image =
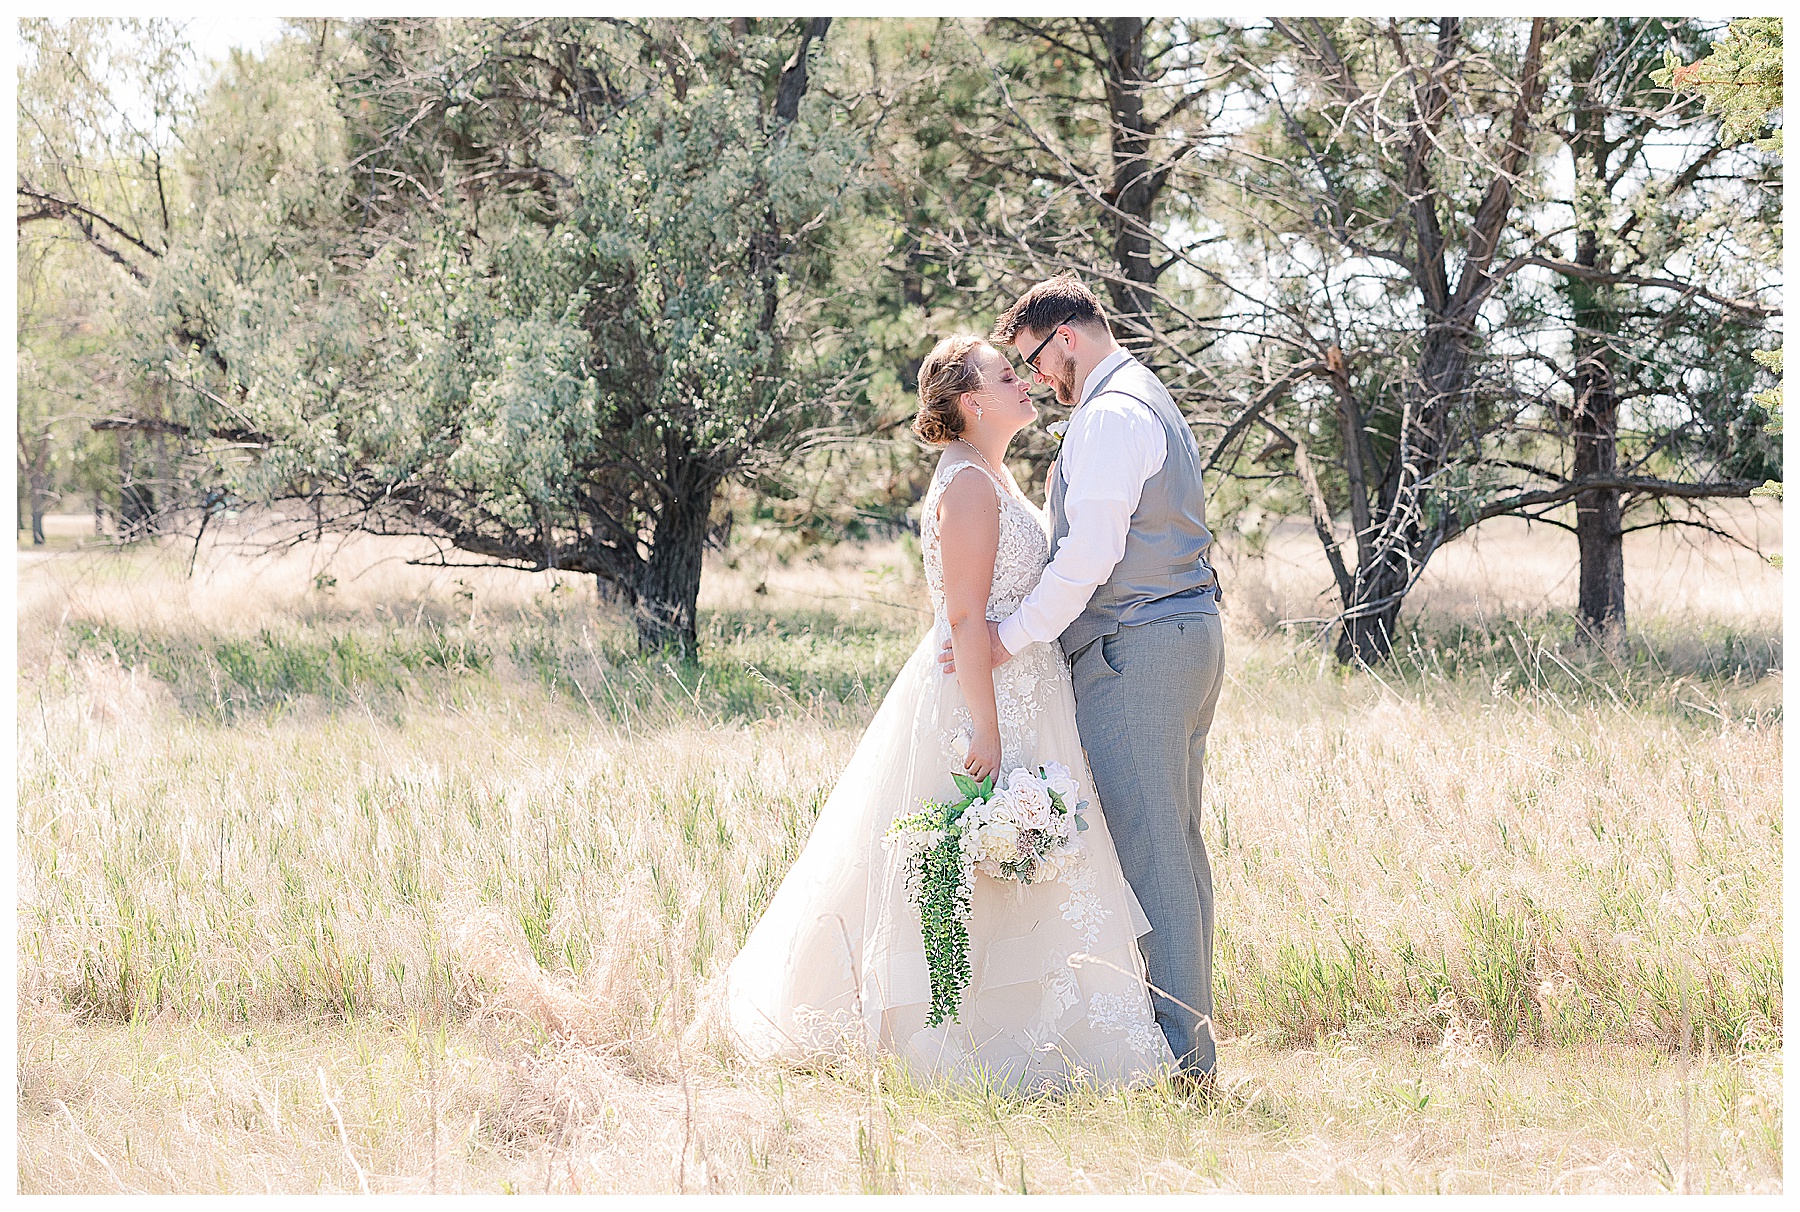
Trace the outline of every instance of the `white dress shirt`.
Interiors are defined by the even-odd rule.
[[[1066,484],[1063,507],[1068,529],[1037,585],[1016,611],[999,625],[999,639],[1014,656],[1032,642],[1054,642],[1081,613],[1097,588],[1105,582],[1124,553],[1131,521],[1146,481],[1161,469],[1167,457],[1167,441],[1162,424],[1146,405],[1131,397],[1106,391],[1090,398],[1088,384],[1098,385],[1114,369],[1133,358],[1120,349],[1095,366],[1084,381],[1081,402],[1072,415],[1058,457]]]

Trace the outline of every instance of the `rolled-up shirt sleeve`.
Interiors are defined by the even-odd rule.
[[[999,638],[1010,654],[1016,654],[1029,644],[1056,640],[1081,612],[1123,555],[1132,519],[1145,483],[1166,460],[1166,440],[1160,423],[1146,406],[1127,396],[1103,393],[1076,410],[1063,444],[1064,508],[1068,529],[1036,587],[999,627]]]

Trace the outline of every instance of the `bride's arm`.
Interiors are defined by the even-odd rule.
[[[939,539],[945,599],[958,680],[971,714],[974,732],[964,769],[977,780],[997,773],[1001,758],[987,611],[999,539],[999,504],[994,486],[979,472],[955,476],[939,498]]]

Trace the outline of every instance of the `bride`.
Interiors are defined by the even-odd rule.
[[[921,365],[915,433],[944,451],[923,503],[920,534],[934,621],[895,681],[826,803],[802,852],[730,967],[725,981],[729,1023],[741,1048],[761,1058],[800,1063],[864,1048],[896,1055],[915,1079],[988,1080],[1008,1089],[1039,1089],[1083,1081],[1143,1081],[1174,1061],[1149,1005],[1136,939],[1151,928],[1120,870],[1077,734],[1071,677],[1057,645],[1034,643],[997,670],[991,669],[987,621],[1005,619],[1033,588],[1049,558],[1045,516],[1025,499],[1002,462],[1011,438],[1037,417],[1026,387],[999,350],[970,335],[940,341]],[[1059,879],[1027,886],[976,876],[968,925],[970,978],[955,1019],[927,1028],[930,987],[919,914],[906,892],[902,863],[881,844],[890,823],[927,799],[957,801],[953,770],[975,778],[1056,761],[1070,768],[1089,807],[1080,860]],[[936,658],[947,633],[954,648],[955,675],[942,674]]]

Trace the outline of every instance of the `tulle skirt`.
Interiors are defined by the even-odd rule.
[[[1043,1089],[1079,1082],[1138,1082],[1174,1061],[1150,1007],[1136,939],[1151,927],[1122,874],[1077,734],[1071,681],[1059,648],[1035,643],[995,672],[1005,771],[1057,761],[1070,768],[1089,806],[1081,860],[1057,880],[1028,886],[976,875],[969,923],[970,977],[956,1018],[928,1029],[929,979],[918,913],[904,888],[904,870],[881,842],[891,822],[927,799],[955,802],[953,739],[970,718],[956,677],[943,675],[935,658],[949,632],[941,620],[926,633],[896,679],[817,819],[806,845],[730,967],[726,983],[727,1021],[740,1048],[760,1058],[801,1064],[863,1048],[893,1054],[919,1080],[989,1081],[1006,1089]]]

